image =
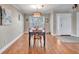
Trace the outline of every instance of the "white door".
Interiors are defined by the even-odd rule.
[[[56,15],[57,17],[57,31],[58,35],[70,35],[71,31],[71,14],[58,14]]]

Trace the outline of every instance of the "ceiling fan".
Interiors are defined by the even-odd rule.
[[[78,8],[78,4],[74,4],[72,7],[72,9],[74,9]]]
[[[74,11],[79,11],[78,8],[78,4],[73,4],[72,9]]]

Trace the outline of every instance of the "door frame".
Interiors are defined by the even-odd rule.
[[[72,14],[70,13],[57,13],[56,16],[56,25],[57,23],[56,28],[56,35],[71,35],[72,31],[71,33],[72,26],[71,23],[72,25]],[[62,14],[70,14],[71,15],[70,24],[70,33],[66,34],[61,34],[60,29],[60,24],[59,26],[60,22],[60,21],[59,17],[61,16],[57,16]]]

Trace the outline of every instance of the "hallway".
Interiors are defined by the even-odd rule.
[[[79,53],[79,43],[64,43],[60,41],[60,40],[55,37],[51,35],[48,35],[47,33],[46,38],[46,48],[45,49],[43,48],[29,48],[28,38],[28,34],[25,33],[22,37],[21,37],[10,47],[5,51],[4,50],[3,54],[72,54],[77,53],[75,54]]]
[[[70,12],[72,11],[72,7],[76,5],[74,4],[48,4],[44,5],[38,4],[39,5],[33,4],[11,4],[5,5],[7,4],[2,4],[0,5],[1,9],[1,16],[2,14],[4,15],[0,17],[4,18],[0,20],[1,21],[0,26],[0,53],[7,54],[78,54],[79,52],[79,12]],[[35,39],[44,39],[45,37],[45,32],[46,34],[46,40],[45,38],[46,43],[44,44],[46,44],[45,48],[36,47],[32,48],[29,48],[29,38],[35,37],[33,38]],[[65,37],[56,37],[58,36],[62,36],[60,35],[65,35],[67,36]],[[41,47],[44,42],[43,40],[41,45]],[[36,46],[40,45],[40,43],[36,43],[38,44]],[[30,43],[32,44],[35,40]],[[36,12],[37,10],[38,7],[38,12]],[[26,33],[30,33],[31,34],[26,34]],[[15,43],[12,45],[10,44]],[[66,37],[68,36],[69,34],[69,37]],[[38,40],[36,41],[40,42]],[[16,39],[19,38],[18,40]],[[35,6],[35,10],[34,8]],[[8,48],[7,50],[6,48],[7,48]],[[6,50],[5,52],[5,48]],[[41,43],[41,40],[40,41]],[[74,42],[76,43],[73,43]]]

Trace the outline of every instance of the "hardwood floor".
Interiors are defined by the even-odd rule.
[[[50,35],[46,35],[46,48],[29,48],[28,38],[28,34],[24,34],[21,38],[18,39],[20,40],[18,40],[10,47],[5,51],[4,50],[3,54],[78,54],[79,52],[79,43],[64,43],[62,42],[54,36]]]

